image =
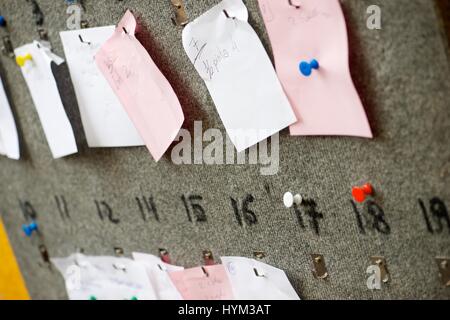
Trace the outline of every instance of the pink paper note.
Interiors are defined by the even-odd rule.
[[[287,0],[258,0],[270,39],[274,54],[277,73],[299,121],[290,127],[290,135],[331,135],[356,136],[372,138],[372,133],[362,104],[351,78],[349,67],[347,30],[343,13],[338,0],[292,0],[292,7]],[[310,63],[315,58],[319,64],[319,69],[313,69],[309,77],[302,74],[299,69],[299,65],[303,61]]]
[[[223,265],[215,265],[211,266],[207,266],[188,269],[180,271],[170,272],[169,275],[172,281],[182,296],[184,300],[230,300],[234,299],[232,292],[232,288]]]
[[[170,84],[155,64],[146,50],[135,37],[136,20],[131,12],[127,11],[116,29],[114,34],[101,48],[95,58],[97,65],[115,92],[153,157],[157,161],[162,157],[178,133],[184,120],[184,116],[179,102]]]

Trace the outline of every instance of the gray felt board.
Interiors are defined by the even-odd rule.
[[[88,255],[114,255],[114,247],[123,248],[126,256],[135,251],[158,254],[158,248],[167,248],[174,263],[188,267],[202,264],[202,250],[211,249],[217,261],[220,256],[253,256],[254,251],[265,251],[265,262],[285,270],[294,287],[303,299],[345,299],[450,298],[450,290],[441,284],[435,256],[450,257],[450,190],[449,186],[450,160],[449,62],[447,44],[434,2],[429,0],[344,0],[342,4],[349,31],[351,73],[366,110],[375,136],[373,140],[344,137],[291,137],[286,129],[280,133],[279,173],[268,177],[261,174],[259,165],[175,165],[170,158],[171,150],[156,164],[145,147],[101,149],[88,148],[79,122],[78,109],[66,68],[55,70],[67,109],[76,131],[79,153],[63,159],[53,160],[34,106],[19,68],[11,57],[1,56],[2,76],[7,88],[21,138],[22,160],[16,161],[0,158],[0,211],[30,293],[33,299],[67,299],[62,276],[42,260],[38,245],[44,244],[51,257],[64,257],[82,248]],[[132,9],[145,27],[139,37],[178,95],[186,117],[183,127],[193,133],[194,121],[202,121],[203,129],[218,128],[225,134],[225,130],[205,85],[184,53],[181,41],[182,29],[172,24],[173,11],[169,0],[144,1],[140,0],[85,0],[83,18],[91,27],[116,24],[127,8]],[[24,0],[0,0],[0,12],[8,20],[8,31],[15,48],[38,38],[31,5]],[[65,57],[58,32],[66,29],[67,4],[61,0],[36,0],[44,15],[44,27],[56,53]],[[366,286],[366,270],[373,255],[385,256],[391,280],[379,290],[371,291]],[[249,21],[260,37],[271,58],[271,49],[257,1],[245,1],[250,13]],[[366,182],[373,183],[375,194],[371,200],[353,207],[351,188]],[[366,26],[366,7],[376,3],[382,10],[382,30],[369,30]],[[189,18],[195,18],[219,1],[214,0],[185,0]],[[329,275],[327,281],[313,277],[312,253],[324,255]],[[298,193],[310,202],[295,209],[284,208],[282,196],[287,191]],[[42,237],[24,237],[21,227],[35,213]],[[157,211],[140,211],[137,199],[153,204]],[[191,203],[200,204],[204,210],[193,210]],[[103,221],[99,216],[96,203],[105,215]],[[107,205],[111,208],[112,219],[108,219]],[[383,221],[372,218],[383,213]]]

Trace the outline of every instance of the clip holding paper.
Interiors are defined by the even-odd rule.
[[[171,0],[172,5],[175,12],[175,18],[172,18],[173,23],[177,26],[185,26],[189,21],[184,5],[183,0]]]
[[[30,55],[29,53],[23,56],[17,56],[16,58],[16,62],[20,67],[24,67],[27,61],[31,61],[32,59],[31,53]]]
[[[295,8],[296,9],[300,9],[300,5],[294,4],[293,1],[295,0],[288,0],[289,5]]]
[[[205,268],[205,267],[202,266],[201,268],[206,277],[209,277],[209,274]]]

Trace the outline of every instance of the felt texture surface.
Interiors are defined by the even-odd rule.
[[[286,271],[297,292],[303,299],[347,299],[450,298],[450,289],[442,286],[434,258],[438,256],[450,256],[450,226],[430,213],[429,200],[438,196],[450,210],[449,176],[450,172],[450,77],[446,43],[433,2],[426,0],[344,0],[342,4],[349,28],[351,73],[367,113],[375,136],[374,140],[340,137],[290,137],[286,129],[280,135],[280,169],[276,176],[262,176],[258,165],[174,165],[169,152],[156,164],[144,147],[116,149],[88,149],[80,126],[77,107],[66,71],[54,72],[61,78],[65,105],[70,111],[76,129],[79,154],[58,160],[52,159],[42,128],[19,68],[11,58],[1,56],[2,72],[21,137],[22,161],[0,158],[0,212],[32,299],[66,299],[63,278],[56,270],[44,265],[37,246],[43,242],[52,257],[68,256],[81,247],[87,255],[112,255],[114,246],[123,248],[127,257],[133,251],[157,254],[160,247],[168,249],[174,263],[188,267],[202,263],[202,250],[210,249],[215,256],[251,256],[256,249],[266,252],[264,261]],[[83,17],[91,27],[116,24],[128,8],[133,10],[143,24],[139,36],[179,97],[186,119],[183,126],[193,134],[193,121],[203,121],[203,128],[217,128],[226,134],[207,89],[183,51],[181,40],[181,29],[172,25],[173,12],[169,0],[143,1],[85,0]],[[30,4],[24,1],[0,0],[0,12],[8,20],[8,29],[14,48],[38,38]],[[379,233],[372,225],[371,215],[360,205],[366,232],[361,233],[351,202],[351,186],[372,182],[375,190],[374,201],[383,209],[390,228],[390,234]],[[67,30],[65,1],[37,0],[45,16],[44,24],[55,52],[64,58],[59,31]],[[323,218],[319,220],[319,236],[314,232],[304,206],[300,206],[303,228],[295,211],[284,207],[282,197],[286,191],[302,194],[303,198],[314,199]],[[368,290],[366,269],[372,255],[383,255],[386,259],[391,281],[375,292]],[[257,223],[240,226],[236,219],[230,197],[241,202],[250,193],[255,199],[248,207],[257,216]],[[19,206],[19,201],[30,201],[36,212],[41,236],[25,237],[20,226],[27,221]],[[190,222],[181,196],[200,195],[207,220]],[[250,21],[270,54],[270,47],[257,1],[245,1],[250,13]],[[367,6],[378,3],[382,10],[382,30],[366,29]],[[214,0],[186,0],[186,9],[191,20],[218,2]],[[311,253],[324,255],[329,274],[328,280],[314,279]],[[153,197],[159,220],[151,213],[143,221],[136,198]],[[111,223],[106,214],[101,221],[94,201],[107,202],[119,223]],[[65,196],[71,219],[61,217],[54,197]],[[419,202],[420,197],[428,210],[433,233],[429,232]]]

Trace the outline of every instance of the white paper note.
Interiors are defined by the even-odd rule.
[[[51,63],[59,65],[65,61],[52,53],[46,44],[35,41],[34,42],[15,49],[16,56],[25,56],[30,53],[32,60],[27,60],[21,70],[30,92],[46,136],[53,158],[59,158],[78,152],[72,127],[65,111],[51,67]]]
[[[222,262],[225,267],[227,274],[232,285],[234,295],[237,300],[301,300],[290,283],[284,271],[256,260],[242,257],[221,257]]]
[[[6,93],[4,89],[2,80],[0,77],[0,154],[9,157],[7,158],[18,160],[20,156],[19,140],[16,125]]]
[[[74,254],[67,258],[52,258],[51,261],[64,277],[67,291],[70,300],[155,300],[155,293],[149,281],[144,265],[127,258],[107,257],[91,257],[80,254]]]
[[[116,147],[141,146],[145,144],[110,86],[98,68],[94,58],[100,48],[114,33],[115,26],[102,27],[60,32],[61,37],[67,61],[79,106],[83,125],[89,147]]]
[[[159,258],[153,255],[146,254],[140,253],[133,253],[132,255],[134,260],[141,263],[145,266],[148,276],[156,294],[158,300],[182,300],[182,296],[176,288],[169,276],[168,272],[180,271],[185,269],[183,267],[175,266],[165,263]]]
[[[183,31],[183,45],[186,52],[199,74],[205,82],[231,140],[239,152],[271,136],[284,128],[297,121],[293,111],[277,77],[272,64],[259,38],[247,21],[248,17],[247,9],[241,0],[225,0],[220,3],[186,26]]]

